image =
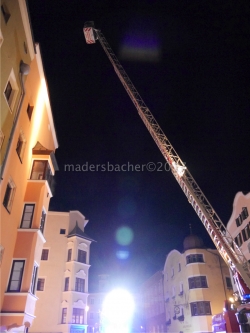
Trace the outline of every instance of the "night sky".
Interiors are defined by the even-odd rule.
[[[159,269],[163,268],[167,253],[174,248],[181,251],[184,237],[189,234],[189,224],[192,224],[193,233],[200,235],[209,248],[213,245],[205,229],[171,173],[164,170],[164,159],[134,107],[99,42],[93,45],[87,45],[82,31],[85,21],[95,21],[95,27],[101,30],[146,104],[222,220],[226,224],[231,215],[233,200],[238,191],[250,192],[250,121],[249,117],[250,101],[250,5],[249,1],[140,1],[28,0],[35,42],[40,44],[59,144],[56,155],[60,170],[56,175],[56,189],[50,205],[50,210],[60,211],[79,210],[90,221],[84,231],[98,242],[91,245],[90,291],[95,288],[96,276],[101,273],[109,273],[121,283],[134,288]],[[91,164],[134,165],[144,165],[153,161],[159,171],[97,171],[65,171],[65,164],[81,165],[86,170]],[[128,245],[118,244],[115,238],[116,230],[127,225],[133,232],[133,241]],[[119,259],[116,252],[128,254],[128,259]]]

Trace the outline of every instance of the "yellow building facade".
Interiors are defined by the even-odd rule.
[[[166,320],[166,332],[183,332],[187,333],[202,332],[212,332],[212,315],[223,312],[224,301],[228,299],[233,293],[229,270],[227,266],[220,256],[217,250],[205,248],[201,239],[193,234],[184,239],[184,249],[183,254],[176,250],[172,250],[167,256],[164,268],[164,289]]]
[[[78,211],[71,211],[69,212],[48,212],[47,221],[44,234],[46,239],[43,249],[41,258],[41,262],[38,275],[36,296],[40,299],[38,300],[35,312],[36,317],[32,326],[29,332],[34,333],[57,332],[66,333],[87,333],[88,293],[88,279],[90,251],[90,246],[92,239],[88,237],[84,230],[88,222],[82,214]]]
[[[1,2],[1,28],[0,32],[1,62],[1,113],[0,154],[1,175],[0,184],[1,226],[0,257],[1,264],[0,305],[0,324],[1,332],[26,332],[33,323],[36,305],[38,298],[35,294],[37,273],[39,269],[43,245],[46,241],[43,235],[50,199],[53,195],[53,176],[58,168],[54,154],[58,145],[43,67],[39,46],[33,42],[30,24],[25,0],[10,0]]]

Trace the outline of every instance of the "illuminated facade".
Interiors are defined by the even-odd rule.
[[[38,274],[36,295],[39,299],[36,306],[34,322],[29,332],[82,333],[87,332],[87,314],[88,310],[87,306],[88,292],[88,278],[90,250],[90,246],[92,239],[87,236],[84,230],[88,222],[82,214],[78,211],[72,211],[68,212],[49,212],[47,218],[44,234],[46,241],[42,251],[41,262]]]
[[[1,59],[1,111],[0,154],[1,176],[0,182],[1,226],[0,260],[1,264],[0,307],[1,332],[26,332],[33,322],[36,303],[38,299],[35,294],[37,272],[39,268],[42,250],[45,240],[43,232],[50,199],[53,194],[53,177],[57,168],[54,152],[58,146],[48,94],[43,68],[39,45],[33,43],[30,25],[25,0],[10,0],[1,2],[1,24],[0,37]]]
[[[222,312],[224,303],[233,293],[229,270],[217,250],[205,248],[201,239],[192,234],[184,239],[184,252],[182,253],[176,250],[172,250],[167,256],[164,269],[164,293],[166,313],[166,332],[183,332],[187,333],[200,332],[212,332],[212,315]]]
[[[250,193],[245,195],[241,192],[238,192],[235,197],[233,205],[233,211],[231,216],[227,225],[227,229],[235,241],[242,251],[245,257],[249,262],[250,258],[250,215],[249,217],[250,209]],[[235,292],[237,292],[236,285],[233,285]]]
[[[140,316],[142,320],[141,321],[141,332],[165,332],[166,315],[165,314],[165,304],[163,287],[164,281],[164,276],[162,271],[158,271],[143,284],[141,290],[141,299],[142,311],[143,315]]]

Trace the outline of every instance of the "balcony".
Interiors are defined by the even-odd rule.
[[[52,173],[51,170],[48,160],[34,160],[33,163],[30,179],[31,180],[37,180],[39,181],[46,180],[50,189],[51,193],[53,194],[55,186],[54,178]]]

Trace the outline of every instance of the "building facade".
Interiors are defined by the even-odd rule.
[[[24,332],[32,325],[37,299],[35,295],[36,277],[40,264],[42,250],[45,239],[43,233],[50,199],[53,195],[53,176],[58,168],[54,153],[58,146],[39,46],[33,42],[30,24],[25,0],[10,0],[1,2],[1,24],[0,37],[1,59],[1,118],[0,141],[0,163],[1,167],[0,190],[1,217],[0,222],[1,231],[0,254],[1,271],[0,294],[0,311],[1,331]]]
[[[41,261],[37,281],[36,295],[39,299],[36,306],[34,322],[29,332],[82,333],[87,332],[87,315],[88,309],[87,305],[88,293],[88,272],[90,267],[89,263],[91,238],[87,236],[84,230],[88,222],[82,214],[78,211],[72,211],[68,212],[48,212],[47,221],[44,233],[46,241],[42,250]]]
[[[164,278],[163,271],[158,271],[143,284],[141,288],[141,310],[142,308],[140,331],[143,332],[164,332],[165,330],[166,317],[165,312],[164,287]]]
[[[183,332],[187,333],[200,332],[212,332],[212,315],[222,312],[224,301],[230,297],[233,293],[229,270],[227,266],[221,258],[217,250],[205,248],[201,239],[193,235],[186,237],[183,244],[184,248],[183,254],[176,250],[172,250],[167,256],[164,268],[164,292],[166,312],[166,332]]]

